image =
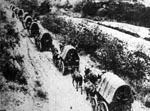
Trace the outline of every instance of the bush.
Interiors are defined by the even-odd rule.
[[[1,21],[5,22],[6,20],[6,12],[5,11],[1,9],[0,11],[0,21]],[[1,8],[1,5],[0,7]]]
[[[51,6],[48,0],[44,0],[46,1],[42,2],[40,6],[38,7],[37,12],[39,12],[40,15],[43,15],[51,11],[51,9],[50,11]]]
[[[150,15],[149,10],[150,12],[150,7],[146,7],[143,5],[138,3],[132,4],[125,2],[119,2],[119,4],[115,3],[117,2],[112,2],[110,1],[105,3],[106,5],[106,6],[104,9],[102,6],[103,3],[99,3],[99,4],[88,2],[84,5],[82,9],[83,15],[83,17],[90,16],[94,16],[105,17],[110,20],[116,20],[120,22],[125,22],[130,23],[136,25],[144,26],[149,27],[150,25]]]
[[[23,84],[26,85],[27,83],[26,77],[23,75],[23,70],[19,70],[17,66],[13,65],[15,64],[11,62],[13,61],[9,60],[3,64],[2,69],[3,75],[6,79],[6,80],[19,83],[19,84]]]
[[[13,51],[15,47],[15,46],[19,44],[19,39],[20,41],[18,34],[14,28],[15,26],[15,22],[10,22],[6,20],[7,21],[1,21],[0,24],[1,28],[0,26],[0,59],[1,57],[0,62],[0,71],[2,71],[2,75],[7,81],[11,81],[16,82],[20,84],[27,84],[27,82],[25,76],[23,74],[23,70],[19,67],[21,67],[21,63],[24,61],[22,59],[23,57],[19,55],[14,55],[10,52],[14,52]]]
[[[24,9],[25,12],[27,12],[32,15],[35,10],[37,10],[39,3],[38,5],[38,0],[20,0],[17,2],[17,6],[22,9]]]
[[[61,32],[62,28],[61,27],[63,23],[64,22],[60,19],[55,16],[57,15],[51,15],[47,14],[46,16],[42,18],[42,22],[41,22],[43,26],[43,27],[56,34],[59,34]]]
[[[83,1],[78,2],[80,3],[75,4],[74,8],[73,9],[74,12],[81,12],[85,2]]]
[[[1,71],[0,73],[0,91],[2,91],[6,89],[6,81],[4,77],[3,78]]]
[[[86,2],[84,6],[82,8],[82,13],[83,15],[81,16],[86,17],[87,15],[91,16],[94,16],[96,13],[98,9],[98,8],[95,3],[91,2],[93,1],[89,1],[87,2]]]
[[[37,18],[41,15],[43,15],[51,11],[51,9],[50,11],[51,5],[48,0],[44,0],[40,5],[38,1],[39,0],[19,0],[17,3],[18,7],[19,7],[23,9],[31,15],[33,15],[33,17],[37,17]]]
[[[46,91],[45,93],[42,89],[38,89],[40,90],[37,90],[37,96],[41,98],[42,99],[47,99],[48,97],[48,95]]]
[[[150,61],[150,58],[147,56],[141,51],[137,51],[133,53],[129,52],[126,52],[125,54],[123,44],[121,44],[117,41],[119,40],[112,40],[114,41],[110,41],[105,44],[107,46],[102,47],[97,51],[96,55],[94,55],[97,60],[98,60],[100,64],[102,64],[104,69],[111,70],[116,74],[118,74],[120,76],[129,77],[131,81],[132,80],[137,80],[137,81],[141,80],[145,77],[145,73],[150,70],[148,66],[148,61]]]

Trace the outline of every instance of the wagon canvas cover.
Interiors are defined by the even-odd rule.
[[[63,61],[65,59],[68,52],[68,51],[72,49],[75,50],[75,48],[74,47],[70,45],[66,45],[63,50],[61,54],[60,53],[60,57],[62,57]]]
[[[112,101],[115,93],[119,87],[123,86],[127,86],[128,85],[124,82],[126,81],[124,81],[116,75],[113,74],[113,73],[107,72],[109,73],[104,73],[106,74],[102,75],[101,81],[98,83],[97,87],[97,90],[102,97],[110,104]]]

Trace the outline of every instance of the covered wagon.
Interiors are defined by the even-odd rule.
[[[17,7],[13,4],[10,4],[10,10],[15,11],[13,10]]]
[[[60,60],[59,69],[63,74],[63,75],[68,73],[71,72],[76,68],[79,70],[79,59],[80,59],[76,49],[74,49],[76,48],[70,45],[67,45],[63,47],[62,50],[61,54],[59,56]]]
[[[25,25],[26,19],[26,18],[30,16],[31,15],[27,12],[24,12],[22,19],[22,21],[21,21],[25,30],[26,27]]]
[[[24,10],[23,9],[19,9],[18,13],[18,17],[21,22],[23,21]]]
[[[29,32],[31,37],[34,37],[39,36],[40,32],[40,28],[38,23],[36,22],[32,22],[32,24],[31,24]]]
[[[27,16],[24,21],[26,21],[24,23],[25,29],[29,30],[31,25],[33,21],[31,16]]]
[[[133,102],[133,95],[131,87],[126,82],[116,75],[112,73],[108,72],[110,73],[106,73],[102,75],[100,81],[98,82],[96,90],[97,90],[98,94],[98,99],[99,103],[98,107],[98,111],[131,111],[132,107],[131,109],[131,105]]]
[[[14,11],[16,18],[18,18],[18,13],[20,9],[17,7],[16,7]]]
[[[50,33],[46,31],[41,31],[39,36],[35,36],[35,43],[37,47],[40,51],[48,51],[52,46],[52,37]]]

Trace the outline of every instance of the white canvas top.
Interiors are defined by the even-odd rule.
[[[98,83],[97,90],[104,99],[109,103],[111,103],[113,99],[115,93],[118,88],[122,86],[128,86],[128,84],[126,84],[124,80],[123,80],[119,77],[116,75],[112,73],[108,72],[109,73],[104,73],[106,74],[102,75],[101,81]]]
[[[65,47],[64,45],[64,48],[60,55],[61,58],[62,56],[62,59],[66,59],[65,58],[67,54],[70,49],[76,49],[74,47],[70,45],[66,45]]]

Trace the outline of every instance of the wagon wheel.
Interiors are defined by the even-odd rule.
[[[97,110],[98,111],[109,111],[108,107],[106,103],[106,102],[103,101],[98,105]]]
[[[96,109],[96,100],[93,98],[91,98],[91,102],[90,100],[93,111],[97,110]]]
[[[58,67],[60,72],[64,75],[65,69],[64,63],[61,59],[59,62],[59,66]]]
[[[39,51],[43,51],[42,48],[41,44],[39,40],[35,39],[35,42],[37,47]]]
[[[40,51],[43,52],[44,51],[42,46],[40,42],[39,42],[38,46]]]
[[[15,18],[15,13],[13,11],[12,16],[12,18]]]
[[[22,23],[24,29],[26,29],[26,26],[24,20]]]

